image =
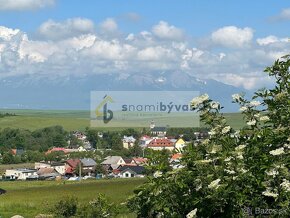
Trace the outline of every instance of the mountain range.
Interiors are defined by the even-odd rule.
[[[74,75],[53,77],[54,76],[39,76],[31,75],[8,77],[0,79],[0,108],[21,109],[74,109],[89,110],[90,106],[90,92],[93,91],[198,91],[202,94],[207,92],[211,98],[221,103],[225,107],[224,112],[230,112],[237,111],[237,106],[231,103],[231,95],[235,93],[246,93],[246,90],[222,83],[215,80],[202,80],[186,73],[182,72],[152,72],[154,73],[118,74],[98,74],[94,75],[88,74],[84,74],[81,76]]]

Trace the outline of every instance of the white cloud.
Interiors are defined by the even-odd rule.
[[[275,36],[271,35],[269,36],[268,36],[264,38],[259,38],[256,40],[259,45],[262,46],[268,45],[271,44],[280,42],[284,43],[285,42],[289,42],[289,39],[287,38],[279,38]]]
[[[51,39],[58,39],[81,35],[81,34],[92,33],[94,32],[94,24],[91,20],[84,18],[71,18],[73,19],[68,19],[62,22],[58,22],[51,20],[45,21],[47,22],[42,23],[39,29],[39,33],[46,38]]]
[[[239,87],[242,87],[246,89],[254,89],[257,87],[257,83],[260,87],[266,86],[274,82],[272,80],[271,78],[267,76],[261,75],[261,73],[255,73],[244,75],[240,75],[234,74],[228,73],[230,74],[224,74],[214,75],[211,77],[218,81],[223,82],[223,83]]]
[[[25,10],[33,10],[40,9],[45,7],[54,5],[55,1],[56,0],[0,0],[0,10],[20,11]]]
[[[202,79],[214,79],[225,83],[250,89],[270,83],[263,72],[264,67],[271,65],[274,60],[290,52],[290,43],[281,38],[272,35],[254,40],[258,43],[251,43],[253,35],[250,28],[240,29],[236,27],[224,27],[215,32],[215,40],[210,49],[198,45],[192,47],[192,42],[186,38],[176,40],[182,35],[176,34],[171,34],[171,39],[167,36],[166,40],[161,40],[162,34],[157,37],[156,32],[143,31],[139,33],[119,34],[101,34],[97,33],[93,22],[83,18],[73,18],[61,22],[47,21],[38,30],[42,37],[33,40],[30,36],[20,30],[0,26],[0,77],[6,77],[10,75],[31,74],[44,74],[57,76],[65,74],[82,74],[121,73],[130,74],[161,71],[165,73],[169,71],[182,71]],[[224,49],[219,47],[224,42],[228,43]],[[172,28],[167,28],[167,32],[172,33]],[[219,44],[217,51],[213,46]],[[233,37],[240,34],[242,38]],[[220,38],[221,32],[226,33]]]
[[[182,30],[172,25],[170,25],[166,22],[164,21],[160,21],[157,25],[153,26],[152,31],[156,36],[162,39],[177,40],[178,40],[182,39],[184,35]]]
[[[2,26],[0,26],[0,39],[7,41],[10,41],[12,38],[13,37],[19,33],[21,31],[18,29],[13,29]]]
[[[160,46],[156,46],[158,47],[148,47],[139,51],[137,55],[138,59],[144,61],[160,61],[166,59],[173,59],[174,57],[174,56],[173,52],[169,49],[164,48]]]
[[[273,20],[290,20],[290,8],[284,8],[286,9],[282,9],[282,10],[278,16],[273,17]]]
[[[234,48],[241,48],[248,45],[251,41],[253,37],[253,31],[252,29],[247,27],[242,29],[235,26],[227,26],[222,28],[221,28],[212,33],[211,38],[214,43],[217,44],[227,47]]]
[[[107,18],[107,19],[103,21],[100,25],[102,31],[107,32],[113,32],[117,31],[118,27],[117,23],[116,22],[113,18]]]

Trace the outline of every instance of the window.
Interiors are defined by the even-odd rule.
[[[127,173],[126,172],[125,177],[129,177],[129,173]]]

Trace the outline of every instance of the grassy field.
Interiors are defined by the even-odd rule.
[[[26,218],[30,218],[42,213],[47,214],[47,209],[57,202],[58,200],[67,196],[74,196],[78,198],[79,203],[84,203],[88,202],[97,196],[98,193],[106,194],[109,200],[118,204],[126,201],[127,197],[133,193],[133,189],[144,182],[146,179],[134,179],[124,179],[102,180],[94,180],[77,182],[49,181],[30,181],[0,182],[0,187],[8,192],[4,195],[0,195],[0,218],[7,218],[17,214],[25,217]],[[135,217],[134,214],[130,214],[127,209],[124,208],[122,217]]]
[[[8,127],[13,128],[19,128],[33,130],[45,127],[56,125],[60,125],[64,127],[67,131],[76,130],[84,130],[85,128],[90,126],[90,112],[86,111],[52,110],[0,110],[0,113],[3,112],[15,113],[18,116],[12,116],[8,117],[0,118],[0,128],[4,128]],[[230,125],[235,129],[239,128],[244,125],[241,113],[226,113],[225,115],[228,120]],[[98,129],[105,130],[103,129],[112,130],[120,130],[125,128],[103,128]]]

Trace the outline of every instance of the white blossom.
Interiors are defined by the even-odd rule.
[[[279,185],[287,192],[290,192],[290,182],[288,180],[284,179],[283,178],[283,182]]]
[[[238,146],[234,149],[238,151],[241,150],[242,150],[247,146],[243,144]]]
[[[244,159],[243,155],[238,155],[237,158],[242,160],[243,159]]]
[[[216,133],[217,132],[213,129],[207,133],[209,133],[209,135],[215,135]]]
[[[200,163],[210,163],[214,161],[210,159],[206,159],[208,160],[203,160],[197,161]]]
[[[266,171],[266,174],[269,176],[273,176],[275,179],[276,175],[280,174],[278,173],[280,172],[274,169],[269,170],[271,171]]]
[[[290,149],[290,144],[284,144],[284,147]]]
[[[227,162],[230,161],[233,157],[228,157],[223,161]]]
[[[228,173],[229,174],[235,174],[236,172],[232,170],[225,169],[224,171]]]
[[[239,110],[243,112],[247,110],[248,110],[248,108],[244,106],[242,106]]]
[[[156,171],[153,176],[156,178],[161,177],[162,176],[162,172],[158,171]]]
[[[214,101],[210,103],[210,107],[213,109],[218,109],[220,105],[218,102],[214,102]]]
[[[191,103],[192,107],[196,108],[194,107],[196,107],[205,101],[209,99],[209,96],[206,94],[199,96],[193,99],[192,99]]]
[[[203,146],[204,145],[208,145],[210,141],[209,139],[206,139],[202,141]]]
[[[222,129],[222,134],[225,134],[229,132],[231,128],[230,126],[227,126]]]
[[[233,94],[232,96],[233,100],[240,100],[241,97],[243,97],[239,94]]]
[[[186,218],[192,218],[196,217],[197,209],[196,207],[195,209],[190,212],[186,215]]]
[[[202,184],[199,184],[196,188],[195,190],[198,191],[202,188]]]
[[[262,104],[258,101],[251,101],[250,104],[250,106],[257,107],[258,106]]]
[[[261,118],[260,116],[260,121],[269,121],[271,119],[267,116],[262,116]]]
[[[238,170],[242,173],[245,173],[249,171],[243,168],[242,168]]]
[[[247,125],[252,126],[256,124],[256,120],[251,120],[247,122]]]
[[[277,149],[276,149],[269,152],[271,155],[275,156],[280,155],[285,153],[284,150],[284,148],[282,147]]]
[[[262,192],[263,195],[269,197],[273,197],[275,198],[279,195],[276,193],[270,191],[272,190],[269,189],[265,190],[267,191]]]
[[[215,188],[216,189],[220,186],[219,183],[221,180],[222,179],[217,179],[213,181],[208,185],[208,188],[213,189]]]

